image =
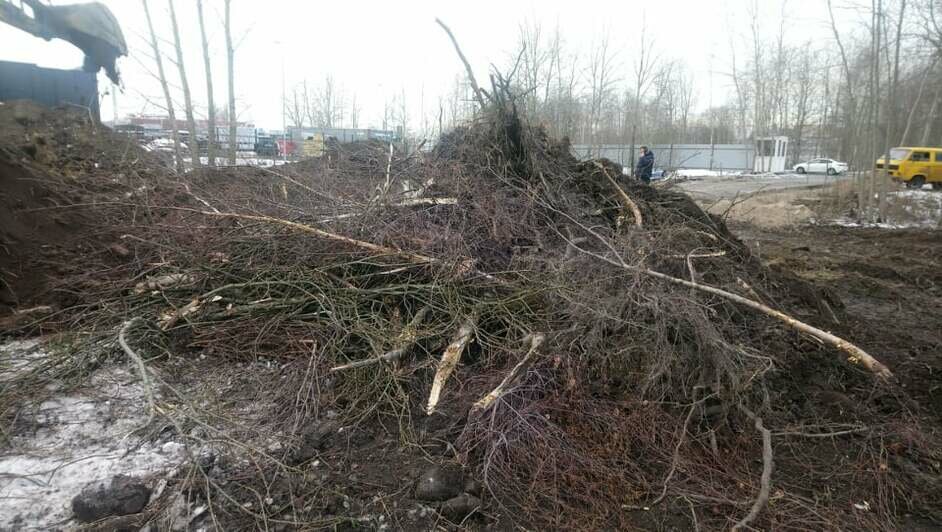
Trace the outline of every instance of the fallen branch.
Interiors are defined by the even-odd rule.
[[[339,366],[334,367],[329,370],[331,372],[337,372],[376,364],[381,362],[385,363],[389,363],[397,361],[416,343],[418,326],[421,324],[429,310],[428,305],[419,310],[410,322],[400,333],[394,341],[395,348],[376,357],[363,359]]]
[[[149,291],[158,290],[163,290],[193,283],[197,280],[193,275],[184,273],[174,273],[155,277],[150,277],[136,284],[134,290],[134,294],[142,294]]]
[[[879,377],[887,379],[893,376],[888,367],[859,347],[852,343],[830,333],[800,321],[782,312],[755,301],[719,288],[675,277],[639,266],[633,266],[626,263],[608,241],[592,229],[582,225],[582,228],[589,232],[609,248],[614,254],[617,260],[589,251],[571,243],[579,251],[615,266],[630,271],[637,272],[673,283],[685,286],[716,295],[751,308],[781,321],[792,328],[810,335],[835,348],[848,354],[848,360],[852,363],[859,363]],[[557,232],[561,238],[566,238],[561,233]]]
[[[727,255],[726,251],[720,250],[719,251],[700,253],[678,254],[674,254],[668,255],[668,258],[679,259],[687,259],[708,258],[721,257]]]
[[[196,211],[197,213],[208,216],[248,220],[283,225],[304,232],[310,233],[329,240],[340,242],[373,252],[398,256],[414,263],[442,263],[439,259],[424,255],[355,239],[329,232],[296,222],[262,215],[252,215],[227,212]]]
[[[771,485],[771,477],[774,463],[773,460],[773,452],[771,442],[771,432],[763,426],[763,420],[744,406],[740,404],[739,409],[745,413],[754,423],[755,428],[761,433],[763,442],[763,469],[760,482],[760,490],[748,514],[731,528],[734,532],[742,529],[747,526],[756,519],[768,502]]]
[[[600,169],[603,174],[617,191],[622,201],[626,207],[632,211],[634,218],[634,225],[638,227],[642,227],[642,216],[639,208],[637,205],[617,183],[607,171],[601,163],[594,161],[594,165]]]
[[[484,411],[488,409],[492,403],[498,399],[505,393],[507,388],[513,384],[523,371],[529,364],[534,354],[546,338],[543,334],[538,333],[529,335],[529,340],[530,346],[526,354],[510,371],[496,388],[474,404],[471,411]]]
[[[468,318],[459,329],[443,354],[434,378],[427,406],[427,415],[433,414],[439,401],[442,390],[445,383],[459,362],[461,354],[470,340],[475,326],[475,318]]]
[[[677,441],[675,444],[670,468],[663,482],[661,493],[653,500],[649,503],[643,506],[629,505],[622,505],[622,509],[645,510],[660,503],[666,497],[669,484],[676,472],[680,456],[680,449],[685,441],[690,423],[697,408],[706,398],[693,402],[683,424]]]
[[[159,328],[163,331],[167,331],[174,327],[179,321],[179,320],[200,310],[200,299],[194,299],[179,309],[174,309],[163,314],[158,319]]]
[[[462,52],[457,41],[449,27],[441,20],[436,18],[436,23],[446,32],[452,43],[459,57],[465,68],[476,100],[482,111],[486,106],[486,105],[482,95],[482,92],[477,82],[472,69],[468,61]]]
[[[856,345],[830,333],[798,320],[780,311],[771,308],[761,303],[715,287],[674,277],[658,272],[643,268],[639,270],[644,274],[693,288],[716,295],[752,308],[781,321],[792,328],[810,335],[835,348],[848,354],[848,360],[852,363],[859,363],[873,373],[882,378],[892,378],[892,372],[881,362]],[[627,266],[632,270],[638,269]]]
[[[399,202],[386,204],[387,207],[407,207],[427,205],[431,206],[442,205],[458,205],[458,198],[419,198],[409,198]],[[365,210],[364,212],[353,212],[341,214],[321,219],[317,223],[325,223],[362,216],[366,214]]]

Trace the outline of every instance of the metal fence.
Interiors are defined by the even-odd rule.
[[[0,61],[0,101],[7,101],[21,99],[31,100],[49,107],[62,106],[72,104],[88,109],[97,121],[100,117],[96,74],[77,70],[65,70],[44,68],[31,64],[4,61]]]
[[[684,169],[708,169],[722,171],[736,171],[745,170],[750,171],[754,168],[755,148],[752,144],[659,144],[649,146],[655,155],[655,166],[659,168]],[[578,144],[572,146],[573,155],[581,159],[602,157],[607,158],[627,167],[637,160],[638,154],[632,152],[632,146],[625,144],[610,144],[596,145]],[[638,149],[640,144],[633,148]]]

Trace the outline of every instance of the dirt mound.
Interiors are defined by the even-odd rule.
[[[858,348],[822,330],[845,334],[845,317],[838,299],[784,271],[764,267],[719,219],[703,212],[685,195],[621,179],[621,168],[608,161],[577,162],[565,146],[518,116],[509,94],[470,125],[444,138],[431,154],[384,152],[376,144],[353,155],[275,169],[221,169],[189,173],[136,200],[139,208],[123,212],[129,237],[122,240],[133,260],[108,267],[94,263],[95,277],[67,274],[61,281],[81,303],[43,324],[64,324],[112,337],[116,328],[154,365],[172,373],[178,360],[206,360],[220,368],[249,367],[241,377],[257,398],[244,407],[261,409],[249,429],[192,436],[194,443],[221,442],[243,454],[218,469],[211,482],[179,480],[177,485],[209,506],[223,528],[248,528],[273,519],[294,527],[328,527],[388,500],[421,499],[413,469],[423,456],[467,476],[484,487],[448,486],[450,496],[438,509],[448,514],[469,514],[468,499],[525,526],[563,529],[724,527],[893,529],[908,511],[931,514],[941,507],[931,479],[940,452],[932,438],[911,420],[914,407],[891,379],[889,371]],[[173,387],[175,405],[160,406],[161,424],[185,435],[190,427],[211,432],[218,419],[204,413],[205,398],[188,399]],[[328,482],[349,481],[339,502],[304,503],[333,491]],[[472,513],[472,524],[495,525],[488,512]],[[263,381],[252,364],[279,370]],[[403,528],[401,510],[388,510]],[[330,472],[313,474],[325,462]]]
[[[114,242],[105,206],[127,200],[155,181],[156,177],[164,173],[162,165],[128,138],[113,134],[110,130],[94,123],[80,109],[48,109],[27,101],[12,101],[0,105],[0,250],[0,315],[14,307],[21,311],[30,306],[62,302],[60,296],[49,295],[50,279],[59,279],[90,253],[106,249]]]

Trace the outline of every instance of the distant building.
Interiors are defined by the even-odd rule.
[[[288,127],[286,139],[278,138],[278,143],[282,150],[287,150],[287,154],[304,157],[314,157],[322,155],[328,142],[333,141],[343,144],[359,141],[374,140],[385,142],[394,142],[399,140],[399,135],[390,130],[342,128],[306,128]]]
[[[656,144],[650,146],[655,155],[655,164],[656,168],[675,169],[708,169],[713,171],[772,172],[785,172],[789,145],[788,138],[784,136],[758,138],[754,144]],[[578,144],[571,147],[573,154],[580,159],[603,157],[629,167],[635,159],[635,152],[641,144],[633,147],[627,144],[604,144],[598,145]]]
[[[172,130],[176,129],[183,140],[187,143],[189,134],[186,120],[176,119],[173,124],[170,119],[164,115],[129,115],[115,125],[116,130],[128,130],[133,126],[134,131],[143,131],[143,137],[147,139],[164,138],[169,138]],[[236,129],[237,151],[242,152],[255,152],[258,137],[258,129],[251,123],[239,122]],[[210,122],[201,119],[196,121],[197,140],[204,151],[209,137]],[[229,124],[217,124],[215,128],[217,145],[222,149],[227,149],[229,144]]]

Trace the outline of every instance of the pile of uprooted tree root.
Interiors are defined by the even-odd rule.
[[[605,160],[583,162],[518,114],[511,94],[504,92],[474,122],[443,137],[431,153],[411,152],[380,144],[340,147],[321,158],[274,169],[205,169],[162,184],[126,212],[122,244],[128,252],[125,262],[62,279],[59,285],[83,303],[52,318],[60,327],[112,335],[116,329],[135,358],[206,356],[222,365],[263,359],[277,361],[287,374],[271,392],[278,406],[268,414],[287,444],[283,451],[261,452],[225,486],[196,477],[190,488],[207,501],[219,523],[325,524],[324,508],[298,505],[292,497],[309,492],[302,460],[289,460],[305,427],[321,424],[330,408],[346,423],[380,426],[403,446],[420,444],[417,427],[433,419],[440,451],[429,451],[436,460],[457,461],[484,486],[484,509],[506,509],[518,523],[575,529],[654,528],[878,528],[898,526],[900,516],[931,502],[913,484],[937,451],[914,425],[888,368],[840,335],[843,309],[839,301],[788,274],[766,269],[718,218],[706,214],[685,195],[622,178],[621,168]],[[833,390],[872,406],[854,418],[837,416],[823,398]],[[228,492],[237,486],[245,492],[268,493],[275,502],[245,510]],[[906,457],[909,468],[897,467],[894,454]],[[171,413],[154,408],[157,420]]]

